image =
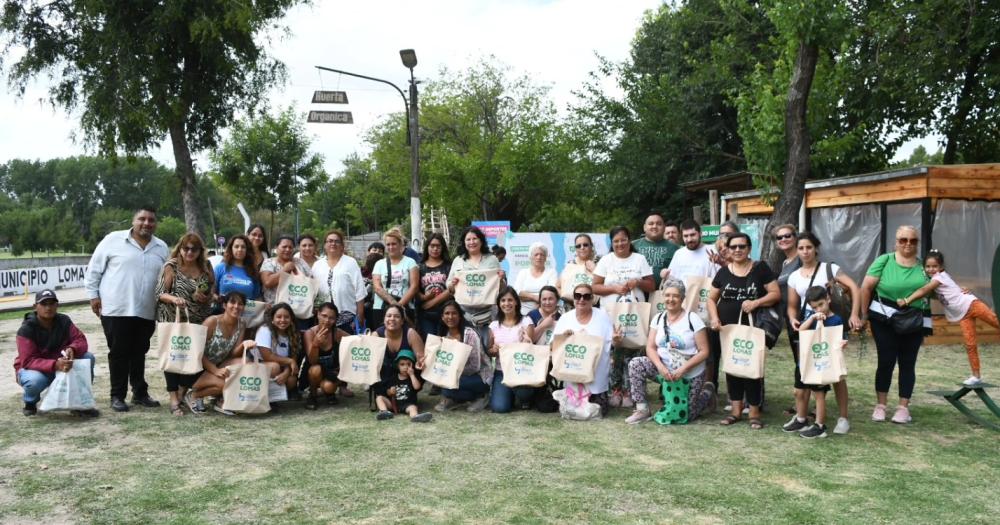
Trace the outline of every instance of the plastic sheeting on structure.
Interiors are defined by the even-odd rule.
[[[820,260],[836,263],[860,285],[868,267],[880,253],[881,215],[879,204],[842,207],[820,208],[811,209],[811,231],[821,241]]]
[[[1000,242],[1000,202],[948,200],[942,199],[937,204],[936,215],[932,231],[932,247],[943,252],[946,270],[960,286],[969,288],[980,300],[994,308],[991,289],[991,276],[992,260],[996,249]]]
[[[895,250],[895,233],[898,227],[905,225],[914,226],[917,230],[920,238],[924,240],[924,232],[921,231],[921,226],[922,202],[909,202],[907,203],[890,203],[886,205],[886,236],[884,240],[883,253],[889,252]]]

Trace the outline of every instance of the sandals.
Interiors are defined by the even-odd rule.
[[[178,404],[171,404],[170,407],[170,411],[172,415],[177,416],[182,416],[184,415],[184,411],[182,410],[181,403],[176,403]]]
[[[738,422],[740,418],[730,414],[721,420],[719,424],[723,426],[729,426],[733,425]]]
[[[751,418],[749,421],[751,430],[760,430],[764,428],[764,426],[762,422],[759,418]]]

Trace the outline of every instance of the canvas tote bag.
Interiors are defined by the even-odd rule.
[[[314,304],[318,288],[313,279],[301,273],[294,274],[281,271],[275,299],[277,303],[286,303],[291,306],[296,318],[301,319],[308,319],[312,317]]]
[[[592,285],[593,281],[593,275],[588,271],[584,265],[573,263],[568,263],[564,268],[560,277],[560,283],[561,287],[560,294],[562,299],[572,302],[573,298],[573,291],[577,285],[584,284]]]
[[[460,305],[464,306],[480,308],[494,305],[499,291],[500,281],[499,270],[495,269],[485,270],[462,270],[455,273],[460,280],[456,286],[455,299]]]
[[[534,387],[544,386],[548,372],[551,352],[548,345],[537,345],[521,342],[500,345],[499,358],[502,366],[503,376],[502,383],[510,388],[523,386]]]
[[[764,366],[766,353],[765,334],[761,328],[739,324],[729,324],[722,326],[720,333],[722,352],[722,369],[724,373],[744,378],[757,379],[764,377]],[[751,324],[753,320],[752,314],[748,314]],[[738,321],[742,321],[743,313],[742,311]]]
[[[223,409],[235,412],[253,414],[266,413],[270,410],[269,395],[270,369],[257,358],[255,362],[247,362],[252,351],[244,349],[243,362],[228,366],[230,372],[226,379],[223,394]]]
[[[265,320],[267,309],[267,304],[262,301],[257,301],[248,299],[241,317],[247,328],[255,328],[261,326]]]
[[[422,372],[422,379],[443,388],[452,389],[458,388],[460,376],[472,350],[471,346],[458,341],[429,334],[425,346],[425,355],[424,368]]]
[[[180,307],[176,307],[175,321],[158,323],[156,327],[159,367],[161,371],[187,375],[195,374],[203,370],[202,359],[207,338],[207,329],[202,325],[198,324],[181,322]],[[186,308],[185,313],[189,315]]]
[[[552,344],[552,365],[551,375],[557,379],[567,382],[584,383],[593,383],[596,369],[603,349],[604,342],[601,338],[584,333],[575,333],[569,336],[557,335]]]
[[[708,277],[689,276],[685,281],[686,294],[682,304],[684,310],[698,315],[707,324],[709,320],[709,315],[707,307],[708,295],[711,288],[712,278]]]
[[[368,333],[361,335],[346,336],[342,338],[338,349],[339,365],[338,379],[346,383],[366,385],[373,385],[381,380],[380,373],[385,357],[387,339]]]
[[[839,382],[843,376],[847,375],[846,361],[841,347],[843,340],[843,325],[824,327],[821,322],[816,330],[803,330],[799,332],[799,366],[803,384],[811,385],[827,385]]]
[[[631,296],[619,297],[618,302],[611,304],[608,308],[612,323],[616,327],[621,327],[623,336],[621,344],[621,348],[640,349],[646,347],[649,329],[651,303],[639,302]]]

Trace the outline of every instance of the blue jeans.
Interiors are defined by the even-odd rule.
[[[483,381],[478,374],[474,374],[460,377],[458,389],[442,389],[442,396],[457,402],[466,402],[481,398],[489,392],[489,387]]]
[[[18,373],[18,383],[23,387],[23,399],[25,403],[36,403],[40,400],[40,395],[51,383],[55,379],[55,374],[48,374],[36,370],[22,369]],[[95,362],[95,357],[92,353],[86,352],[81,359],[89,359],[91,364],[92,381]]]
[[[502,384],[503,376],[503,372],[498,370],[494,374],[490,403],[491,410],[495,413],[506,413],[512,411],[515,399],[519,404],[531,404],[535,395],[536,388],[530,387],[518,387],[512,388]]]

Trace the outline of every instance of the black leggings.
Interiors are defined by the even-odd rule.
[[[888,392],[892,382],[892,376],[897,363],[899,367],[899,397],[903,399],[911,399],[915,383],[915,366],[919,349],[922,344],[924,336],[921,331],[914,334],[900,335],[895,332],[889,323],[870,318],[872,331],[878,357],[878,361],[875,378],[875,388],[877,392]]]
[[[200,376],[202,372],[187,375],[170,372],[164,372],[167,392],[175,392],[179,390],[179,387],[183,387],[187,389],[191,389],[195,382]]]
[[[764,395],[764,386],[763,379],[751,379],[739,377],[729,374],[725,374],[727,386],[730,401],[743,401],[745,399],[748,405],[759,407],[762,404]]]

